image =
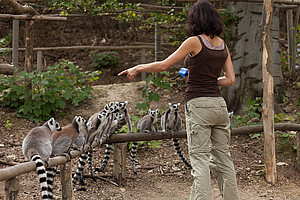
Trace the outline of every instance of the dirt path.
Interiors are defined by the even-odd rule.
[[[134,175],[130,168],[130,151],[127,152],[127,169],[126,180],[124,184],[118,187],[110,183],[99,179],[95,182],[87,178],[85,179],[87,191],[83,192],[75,192],[75,199],[85,200],[88,199],[107,199],[128,200],[132,199],[145,200],[188,200],[190,190],[192,183],[192,178],[190,174],[190,169],[183,164],[175,152],[171,140],[162,140],[160,143],[161,148],[152,148],[148,145],[141,145],[136,156],[138,174]],[[300,178],[299,173],[295,171],[295,154],[285,154],[284,151],[277,151],[277,162],[286,163],[277,167],[278,173],[278,183],[274,186],[267,184],[261,174],[263,163],[263,144],[262,140],[251,139],[248,135],[233,137],[231,143],[231,153],[236,167],[238,183],[242,200],[300,200]],[[129,113],[136,116],[135,104],[140,98],[141,89],[143,86],[143,82],[136,82],[117,85],[96,86],[94,91],[95,99],[85,102],[78,107],[71,109],[67,116],[63,118],[57,118],[60,123],[66,124],[76,115],[81,115],[87,118],[93,113],[102,109],[105,103],[112,101],[129,101]],[[0,147],[0,152],[6,154],[0,159],[8,161],[24,162],[24,158],[21,152],[21,148],[22,140],[31,128],[37,125],[21,118],[17,118],[15,113],[8,110],[1,110],[2,116],[2,124],[0,128],[0,134],[1,138],[0,143],[5,147]],[[20,181],[20,186],[19,199],[25,200],[40,199],[40,189],[35,173],[32,172],[18,177]],[[163,91],[162,96],[167,97],[160,100],[160,104],[154,104],[161,109],[165,108],[170,99],[177,102],[182,102],[182,95],[179,93],[172,93]],[[104,152],[104,148],[96,148],[94,151],[93,167],[100,167]],[[113,166],[113,159],[110,159],[108,165],[103,173],[98,174],[111,181]],[[55,180],[54,189],[55,199],[60,199],[61,187],[58,174]],[[215,181],[212,181],[213,200],[221,200]],[[0,199],[4,199],[4,182],[0,182]],[[188,158],[187,151],[186,141],[182,140],[181,145]],[[8,119],[12,125],[9,130],[4,126]],[[77,164],[77,160],[72,160],[73,172],[75,171]],[[0,165],[0,169],[8,166]],[[85,175],[89,171],[85,168]],[[181,114],[184,118],[183,111]],[[183,107],[179,108],[182,111]]]

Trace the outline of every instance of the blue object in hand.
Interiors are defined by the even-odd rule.
[[[182,77],[186,78],[187,75],[188,77],[188,69],[186,68],[181,68],[179,72],[179,73]]]

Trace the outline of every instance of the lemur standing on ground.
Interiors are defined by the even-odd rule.
[[[168,105],[169,107],[167,111],[165,113],[161,118],[161,123],[162,133],[164,134],[167,132],[171,132],[169,133],[174,134],[175,131],[178,131],[182,129],[182,119],[179,114],[178,111],[178,110],[180,103],[169,103]],[[176,138],[172,138],[173,144],[176,151],[176,152],[181,159],[188,167],[192,168],[190,163],[184,155],[179,143],[179,140]]]
[[[55,118],[52,118],[46,122],[41,126],[36,127],[30,130],[24,139],[22,145],[22,151],[24,156],[26,160],[30,160],[36,162],[36,172],[38,176],[40,184],[42,196],[42,199],[52,199],[48,195],[48,190],[52,190],[48,188],[47,179],[47,175],[45,167],[44,162],[49,166],[50,164],[49,159],[52,153],[52,133],[57,130],[57,132],[61,130],[60,124],[53,119]],[[48,171],[53,171],[48,168],[47,172]]]
[[[150,110],[150,108],[148,111],[148,115],[145,116],[141,119],[139,121],[137,125],[137,133],[149,132],[153,132],[152,126],[154,126],[156,132],[157,130],[157,121],[158,109],[154,110]],[[135,159],[137,151],[137,143],[135,140],[132,144],[131,153],[131,166],[132,170],[134,173],[134,174],[138,173],[136,172],[135,163]]]

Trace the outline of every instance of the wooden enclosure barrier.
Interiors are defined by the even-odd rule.
[[[24,163],[2,169],[0,169],[0,181],[6,181],[6,199],[15,199],[17,195],[19,188],[19,181],[15,178],[22,174],[31,172],[35,170],[36,166],[33,161],[29,161]],[[130,142],[135,141],[146,141],[167,139],[176,138],[186,138],[186,130],[176,131],[173,135],[167,134],[162,134],[161,132],[153,133],[131,133],[113,134],[107,141],[104,137],[103,144],[122,143]],[[71,162],[67,163],[67,158],[63,156],[59,156],[50,159],[50,166],[56,166],[61,165],[61,183],[63,188],[62,193],[63,199],[73,199],[73,194],[71,182],[71,174],[72,172],[70,163]],[[114,155],[114,170],[113,175],[114,179],[118,184],[122,184],[122,180],[125,179],[125,174],[126,166],[125,168],[126,154],[126,145],[116,145]],[[300,124],[288,123],[277,123],[274,128],[275,130],[286,131],[297,131],[297,169],[300,170]],[[235,128],[232,129],[232,135],[240,135],[254,133],[263,132],[263,125],[253,125],[251,126],[247,126]],[[81,155],[84,151],[71,151],[72,160],[73,159]],[[94,142],[92,146],[94,147],[98,146],[98,143]]]

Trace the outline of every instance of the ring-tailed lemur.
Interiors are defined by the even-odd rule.
[[[169,108],[161,118],[161,123],[162,133],[165,134],[166,132],[170,132],[172,135],[174,132],[182,129],[182,119],[179,114],[178,111],[178,110],[180,103],[169,103],[168,106]],[[176,138],[172,138],[173,144],[176,151],[176,152],[181,159],[188,167],[192,168],[190,163],[184,155],[179,143],[179,140]]]
[[[52,118],[41,126],[36,127],[30,130],[24,139],[22,145],[22,151],[24,156],[26,160],[30,160],[36,162],[36,172],[38,176],[40,184],[42,196],[42,199],[47,199],[51,198],[51,193],[48,197],[48,189],[51,192],[52,187],[48,188],[47,180],[51,175],[47,173],[51,173],[52,169],[47,167],[47,172],[45,168],[44,162],[49,166],[50,164],[49,159],[51,155],[52,151],[52,133],[57,130],[57,132],[61,130],[60,124],[53,119],[55,118]]]
[[[71,148],[74,144],[79,135],[79,129],[85,128],[85,120],[80,116],[75,116],[71,123],[65,126],[63,126],[61,131],[57,131],[53,132],[52,137],[52,152],[53,156],[57,156],[62,155],[66,156],[68,158],[68,162],[71,158],[70,153]],[[80,143],[82,142],[81,140]]]
[[[96,113],[92,115],[89,119],[87,123],[87,135],[85,143],[84,150],[85,152],[88,151],[87,153],[84,153],[79,156],[78,162],[78,166],[74,175],[72,179],[73,187],[74,191],[79,190],[85,190],[84,188],[78,189],[75,186],[78,180],[80,185],[84,185],[83,179],[83,175],[84,167],[88,158],[91,159],[92,155],[92,144],[96,135],[98,134],[97,130],[101,131],[104,128],[102,127],[105,122],[105,118],[107,113],[102,112],[100,113]],[[93,172],[91,168],[90,171],[92,178],[93,176]],[[88,160],[89,163],[91,161],[89,160]]]
[[[116,109],[115,103],[111,102],[110,103],[105,105],[104,109],[99,113],[96,113],[92,115],[89,119],[87,123],[88,125],[88,134],[86,142],[84,149],[86,151],[88,151],[88,153],[83,154],[79,157],[78,166],[72,180],[74,190],[79,190],[75,188],[75,185],[78,179],[80,185],[84,185],[83,176],[83,172],[85,164],[86,159],[88,159],[90,173],[92,178],[95,180],[93,176],[92,161],[92,143],[95,141],[102,145],[102,141],[103,137],[105,137],[109,136],[109,130],[110,132],[113,117],[113,113],[115,113],[117,109]],[[80,189],[84,191],[84,188]]]
[[[110,154],[112,149],[112,144],[106,144],[105,153],[104,158],[100,167],[101,168],[96,168],[95,171],[102,172],[105,168],[107,165],[110,158]],[[112,134],[118,130],[123,126],[126,124],[126,120],[124,119],[123,114],[117,113],[116,112],[115,118],[117,121],[118,122],[116,126],[114,127],[116,128],[112,128],[111,133]]]
[[[150,110],[149,108],[148,113],[149,114],[140,119],[137,125],[137,133],[149,132],[153,132],[152,126],[154,126],[156,132],[157,130],[157,121],[158,109],[154,110]],[[135,140],[132,144],[131,153],[131,167],[134,174],[136,174],[137,173],[135,165],[135,159],[137,151],[137,143]]]
[[[124,118],[128,127],[130,133],[132,133],[132,128],[130,116],[128,111],[126,107],[128,103],[128,101],[124,101],[126,102],[116,102],[117,110],[118,108],[118,113],[122,114],[122,115]]]
[[[66,156],[68,161],[70,161],[71,157],[70,152],[71,148],[75,145],[79,150],[83,146],[84,142],[84,138],[83,133],[84,135],[84,128],[86,131],[86,127],[85,120],[80,116],[75,116],[71,123],[65,126],[63,126],[61,131],[54,131],[52,135],[52,156],[57,156],[61,155]],[[50,188],[51,192],[48,191],[48,197],[53,198],[52,190],[53,186],[53,182],[56,174],[56,167],[53,167],[51,171],[49,171],[50,176],[48,179],[48,188]],[[77,143],[76,146],[74,143],[77,139]]]
[[[78,132],[79,130],[79,133],[77,137],[73,143],[72,148],[74,150],[82,151],[81,150],[83,149],[85,142],[87,138],[88,133],[87,129],[88,129],[87,121],[82,117],[81,118],[82,120],[80,121],[78,125],[79,125]]]

